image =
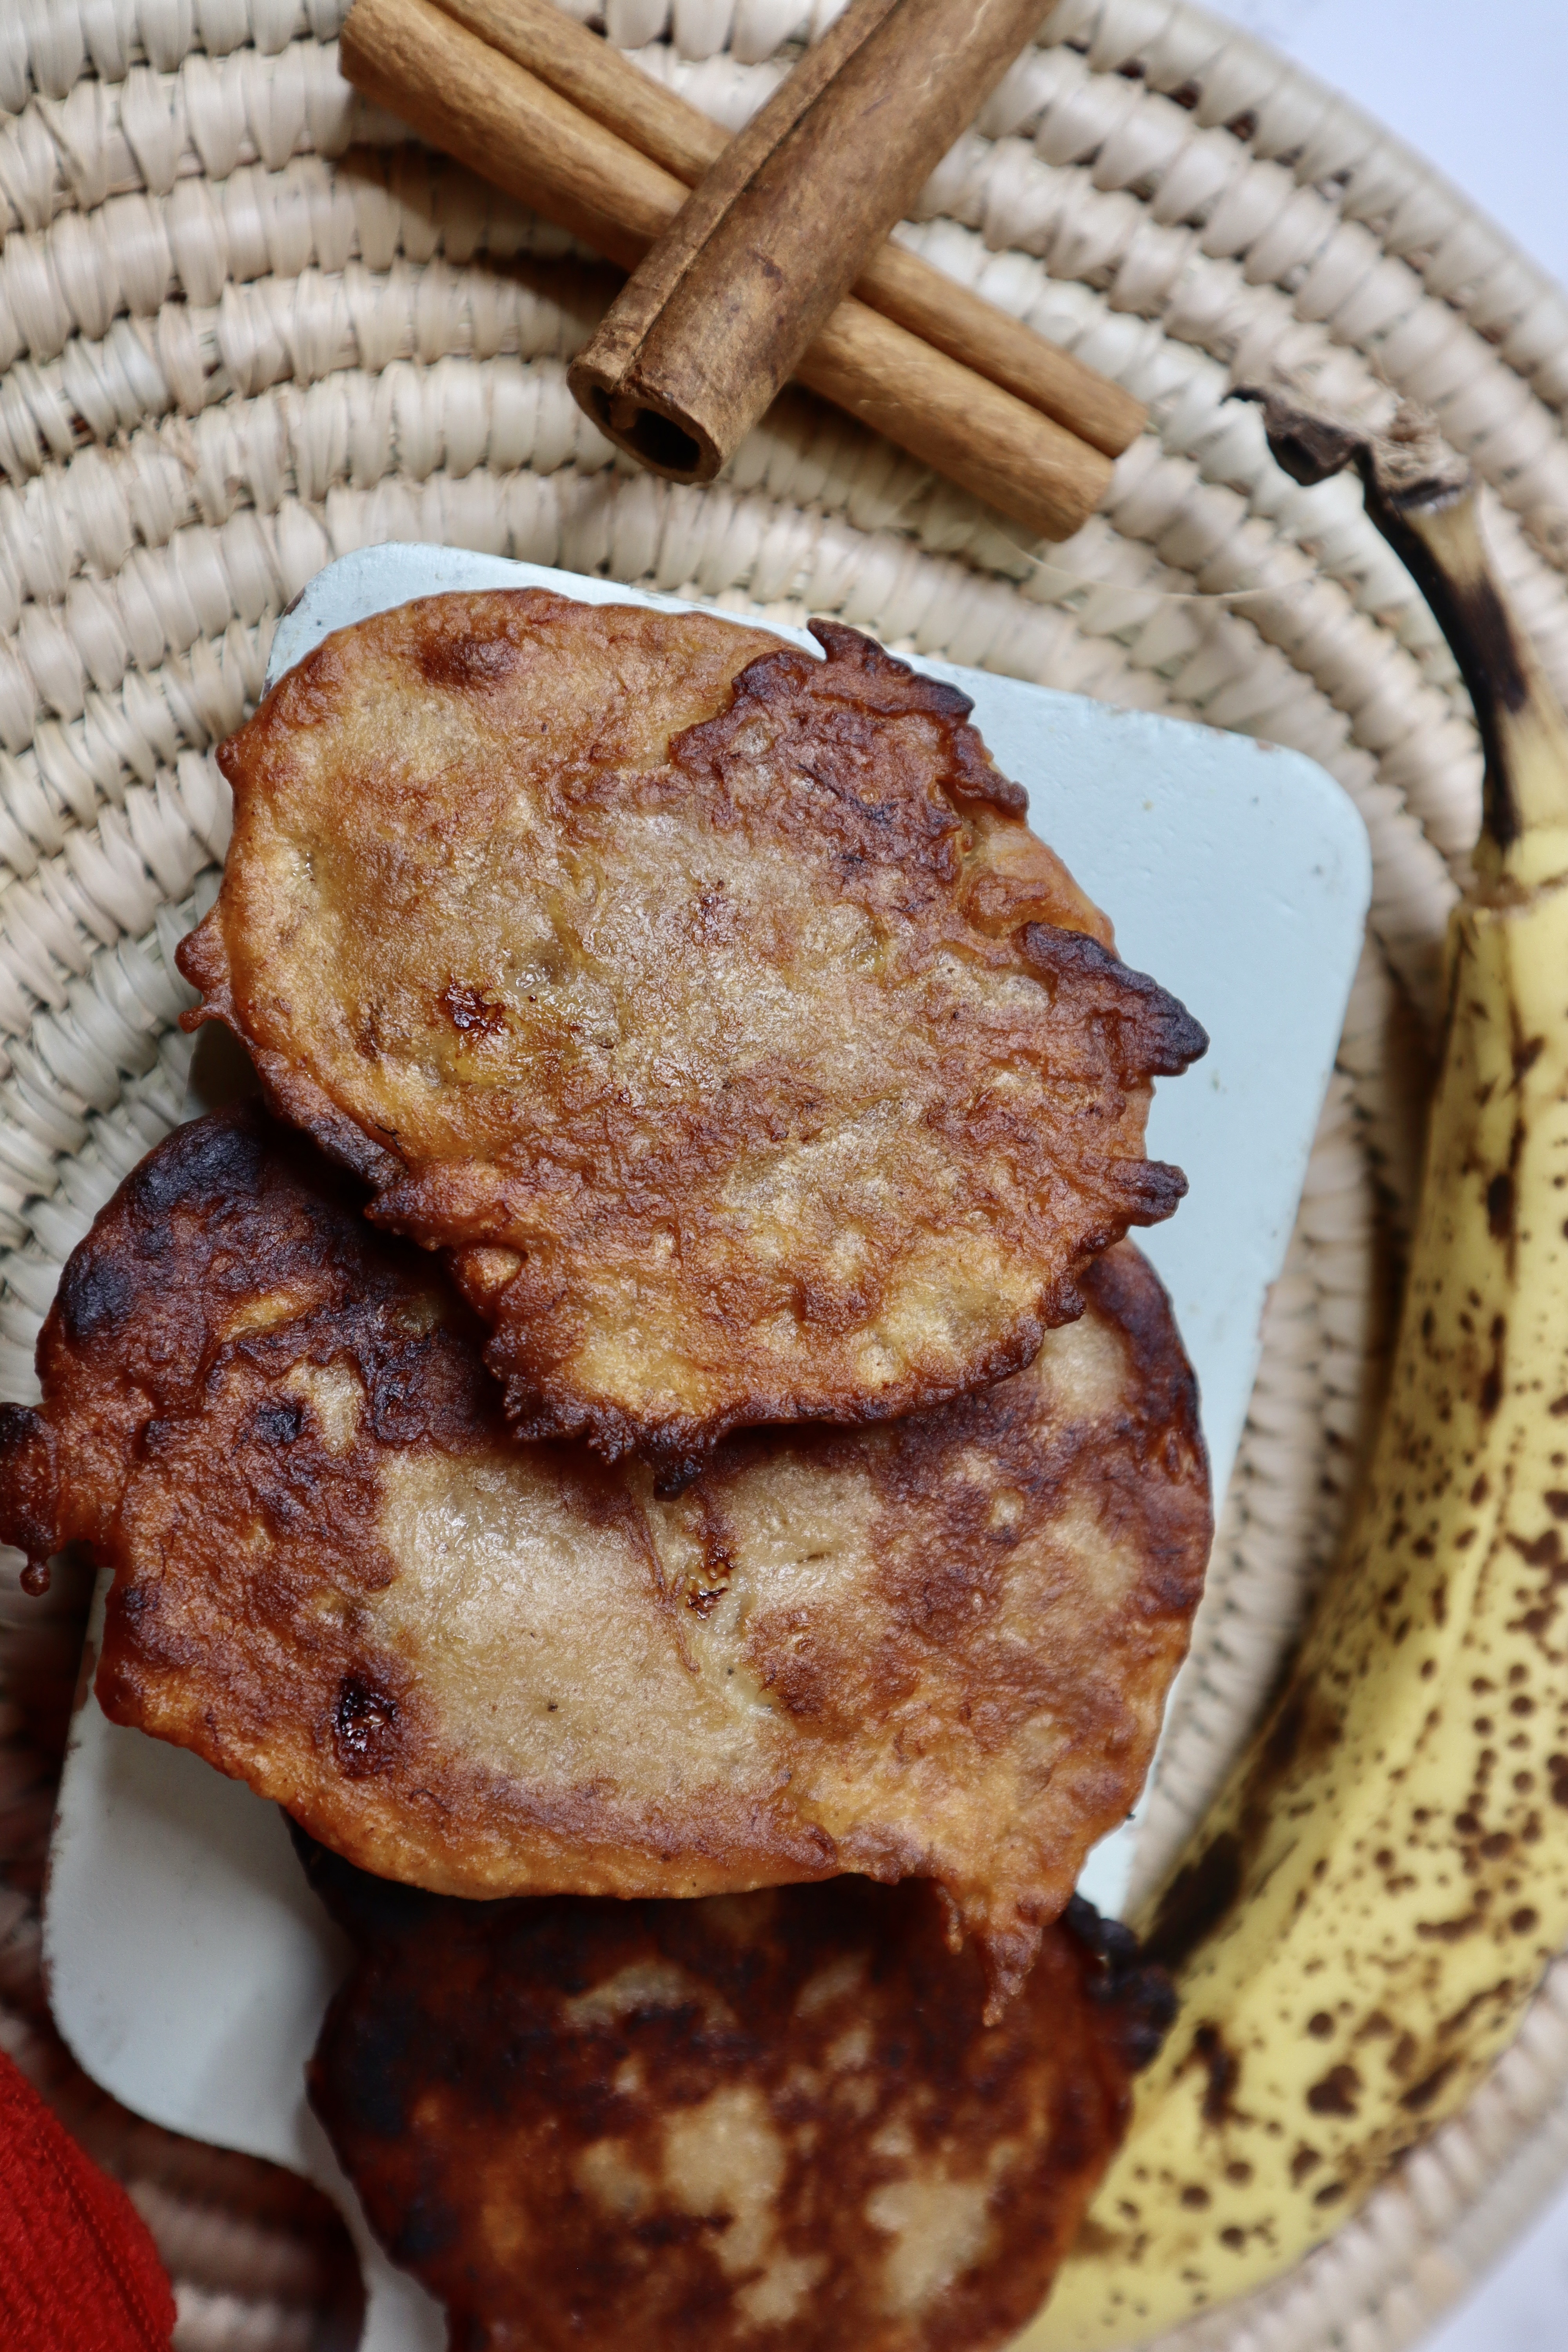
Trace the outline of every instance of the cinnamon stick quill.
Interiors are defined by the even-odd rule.
[[[688,195],[683,183],[426,0],[356,0],[342,35],[341,58],[348,79],[435,144],[626,268],[633,267],[679,213]],[[1040,537],[1070,537],[1098,504],[1110,478],[1109,459],[1017,398],[852,299],[840,303],[795,370],[800,380]]]
[[[1143,431],[1148,411],[1131,394],[906,247],[889,242],[871,254],[855,284],[858,299],[1024,400],[1111,458],[1120,455]],[[730,144],[731,133],[677,93],[650,79],[612,45],[545,0],[438,0],[446,12],[689,186],[694,186]]]
[[[700,181],[677,220],[633,275],[568,374],[574,394],[613,439],[658,470],[687,482],[711,480],[790,376],[868,260],[1040,21],[1042,0],[854,0]]]

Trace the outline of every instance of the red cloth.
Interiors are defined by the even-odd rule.
[[[0,2053],[0,2343],[6,2352],[167,2352],[175,2315],[173,2294],[147,2231],[124,2191],[86,2157],[11,2061]]]

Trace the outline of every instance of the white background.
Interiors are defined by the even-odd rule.
[[[1568,0],[1206,0],[1216,9],[1350,95],[1428,159],[1559,279],[1568,279]],[[1426,2339],[1421,2352],[1568,2352],[1568,2195],[1565,2189],[1531,2228],[1486,2284]]]

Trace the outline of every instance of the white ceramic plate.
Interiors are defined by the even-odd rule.
[[[1209,1055],[1184,1077],[1159,1087],[1150,1124],[1150,1152],[1184,1167],[1192,1190],[1173,1221],[1139,1238],[1170,1290],[1200,1385],[1217,1497],[1227,1483],[1257,1365],[1263,1304],[1282,1261],[1360,949],[1370,889],[1370,857],[1362,823],[1342,791],[1311,761],[1248,740],[936,662],[914,665],[963,688],[997,763],[1029,790],[1031,821],[1115,921],[1119,950],[1180,996],[1210,1033]],[[110,1726],[89,1696],[78,1712],[61,1789],[46,1906],[46,1948],[55,2016],[80,2063],[125,2105],[167,2126],[279,2161],[319,2180],[342,2205],[364,2257],[370,2305],[361,2352],[441,2352],[445,2327],[434,2304],[376,2250],[304,2100],[302,2069],[344,1958],[342,1942],[307,1893],[279,1813],[187,1754]],[[350,554],[320,573],[278,625],[268,685],[333,629],[430,592],[540,584],[591,602],[628,601],[681,610],[679,602],[605,582],[443,548],[394,544]],[[1115,1910],[1126,1885],[1135,1821],[1096,1850],[1082,1884],[1102,1908]]]

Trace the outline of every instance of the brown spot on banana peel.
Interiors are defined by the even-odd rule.
[[[1215,1837],[1193,1862],[1184,1865],[1164,1893],[1144,1948],[1151,1959],[1168,1969],[1179,1967],[1231,1911],[1242,1890],[1242,1847],[1239,1836],[1227,1829]],[[1568,1804],[1568,1761],[1564,1762],[1564,1802]]]
[[[1312,1767],[1327,1755],[1340,1738],[1339,1709],[1310,1684],[1287,1689],[1261,1738],[1252,1763],[1247,1801],[1237,1827],[1222,1832],[1176,1874],[1162,1898],[1143,1946],[1147,1958],[1167,1969],[1178,1968],[1219,1925],[1244,1894],[1249,1868],[1269,1823],[1276,1791],[1286,1776],[1300,1766]]]
[[[1402,2095],[1399,2105],[1411,2115],[1421,2115],[1433,2105],[1460,2063],[1457,2057],[1450,2057],[1443,2062],[1412,2088]]]
[[[1201,2110],[1204,2122],[1214,2128],[1224,2125],[1237,2118],[1234,2095],[1241,2070],[1241,2059],[1227,2047],[1216,2025],[1204,2022],[1195,2029],[1187,2064],[1198,2063],[1205,2077]]]
[[[1340,2063],[1306,2091],[1306,2104],[1314,2115],[1353,2116],[1359,2112],[1359,2098],[1363,2087],[1361,2075],[1355,2067],[1346,2063]]]

